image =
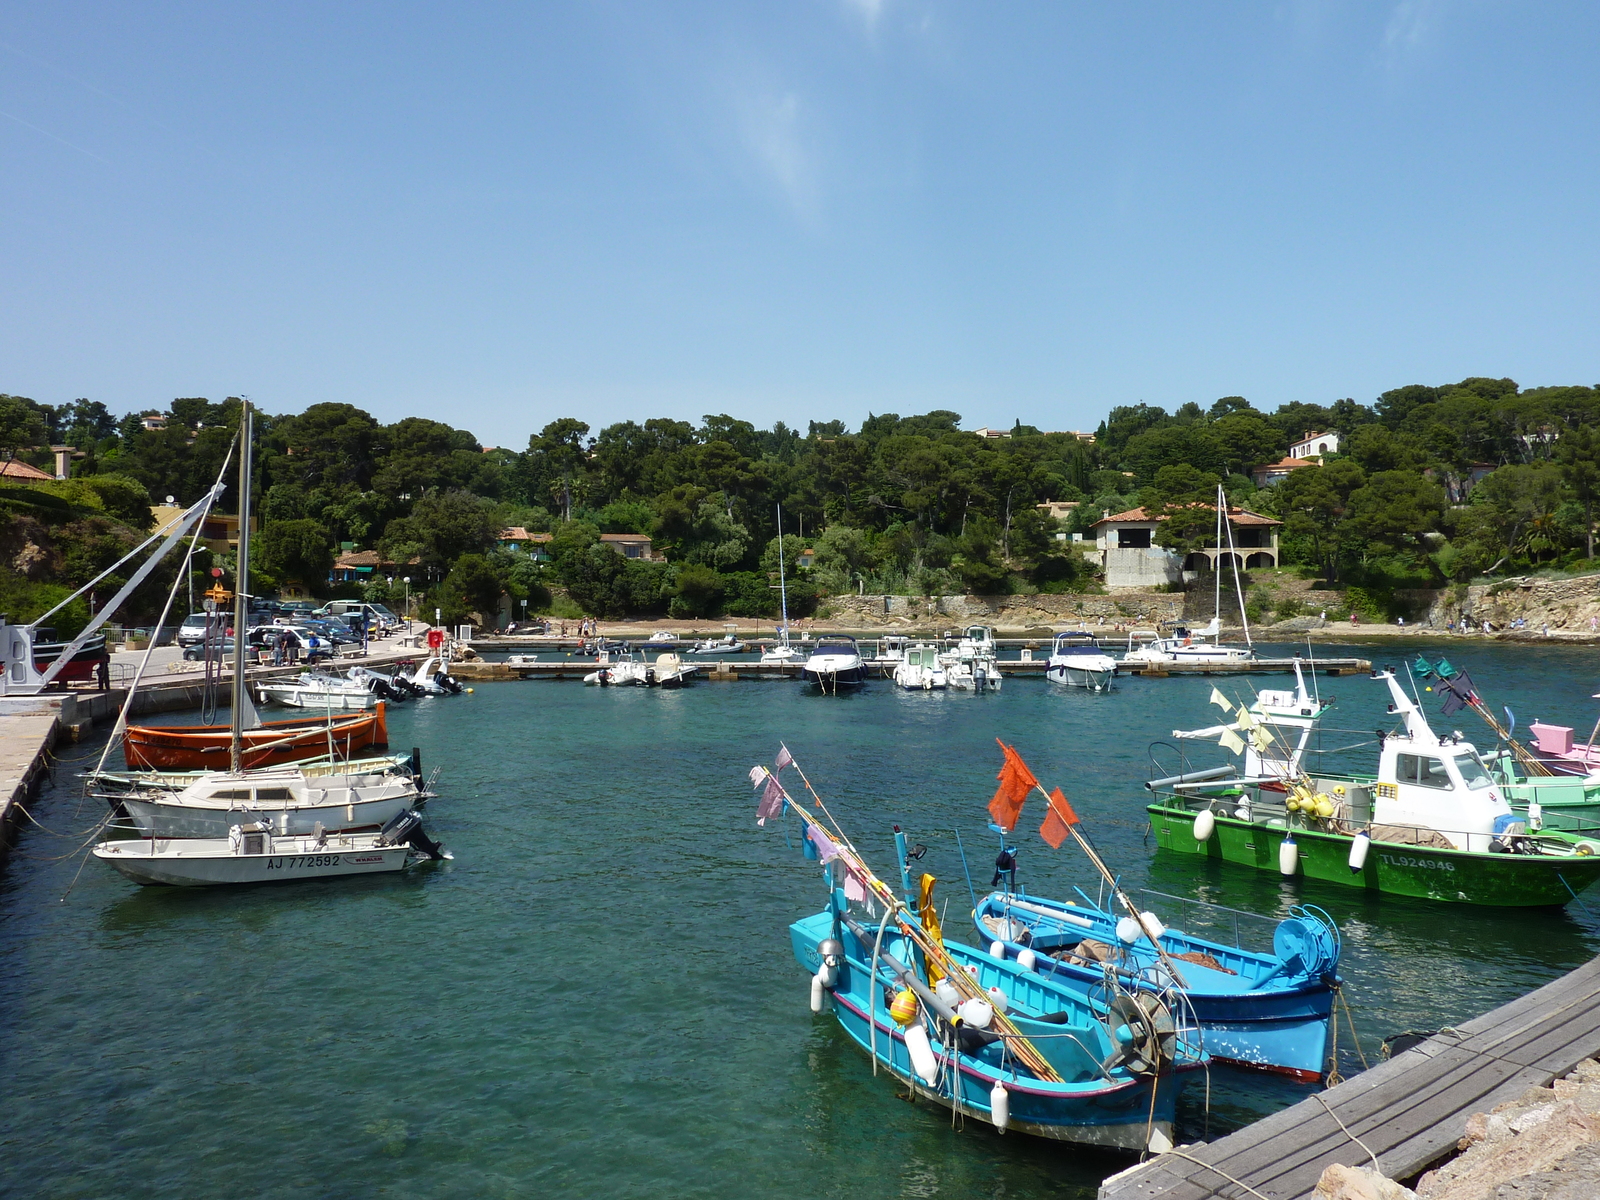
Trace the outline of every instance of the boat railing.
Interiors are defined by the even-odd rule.
[[[1145,911],[1144,898],[1162,902],[1162,906],[1179,905],[1177,920],[1171,920],[1152,903],[1149,907],[1161,916],[1164,923],[1172,924],[1186,934],[1200,936],[1231,929],[1233,946],[1238,949],[1244,949],[1242,930],[1248,929],[1269,944],[1281,919],[1189,897],[1184,897],[1148,888],[1134,889],[1134,895],[1140,898],[1141,911]],[[1221,940],[1219,936],[1208,940]],[[1173,911],[1167,906],[1166,913]]]

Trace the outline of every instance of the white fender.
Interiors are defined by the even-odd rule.
[[[1208,807],[1196,816],[1193,827],[1193,835],[1196,841],[1200,843],[1208,842],[1215,829],[1215,813]]]
[[[1296,873],[1299,862],[1299,850],[1291,832],[1285,838],[1279,847],[1279,869],[1281,874],[1285,876],[1292,876]]]
[[[825,989],[831,990],[837,982],[837,968],[824,961],[819,967],[817,977]]]
[[[826,993],[820,968],[818,973],[812,977],[810,992],[810,1008],[813,1013],[820,1014],[825,1011]]]
[[[1037,962],[1037,957],[1034,951],[1029,948],[1023,948],[1019,953],[1017,957],[1017,965],[1024,970],[1033,971]]]
[[[989,949],[991,956],[1000,960],[1004,960],[1006,955],[1004,942],[997,939],[991,942]]]
[[[937,1063],[924,1027],[919,1023],[908,1027],[904,1035],[912,1067],[916,1074],[925,1084],[932,1085],[937,1077]]]
[[[991,1112],[991,1119],[997,1130],[1002,1133],[1006,1130],[1009,1124],[1009,1096],[1002,1082],[997,1081],[990,1092]]]
[[[1364,869],[1371,841],[1370,835],[1365,831],[1361,831],[1353,838],[1348,858],[1348,864],[1352,873],[1358,873]]]

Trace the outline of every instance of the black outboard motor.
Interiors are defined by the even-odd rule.
[[[440,672],[434,676],[435,682],[443,689],[451,694],[460,694],[463,690],[462,685],[450,675]]]
[[[423,832],[421,815],[415,810],[409,810],[394,817],[381,828],[377,843],[381,846],[395,846],[407,844],[430,860],[441,860],[449,857],[446,851]]]

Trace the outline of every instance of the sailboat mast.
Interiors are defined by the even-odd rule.
[[[246,652],[248,608],[248,570],[251,480],[252,476],[252,417],[250,401],[242,401],[240,444],[239,520],[235,588],[234,634],[235,640],[231,708],[230,773],[239,774],[242,768],[242,733],[246,695]]]
[[[786,597],[786,570],[783,545],[781,504],[777,504],[776,508],[777,514],[778,538],[780,557],[780,598],[783,628],[781,635],[781,644],[786,648],[789,643],[789,636]]]
[[[1242,624],[1247,647],[1253,648],[1241,580],[1239,565],[1239,558],[1234,544],[1231,519],[1227,524],[1229,550],[1236,590],[1240,606]],[[1219,499],[1225,505],[1226,499],[1219,484]]]
[[[1220,590],[1221,586],[1220,553],[1223,546],[1222,527],[1222,507],[1225,502],[1222,487],[1219,483],[1217,500],[1218,512],[1218,519],[1215,537],[1215,543],[1219,552],[1218,557],[1213,560],[1214,573],[1215,577],[1214,616],[1218,629],[1218,633],[1214,635],[1214,640],[1220,639]]]

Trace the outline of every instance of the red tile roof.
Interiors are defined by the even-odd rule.
[[[49,481],[54,479],[53,474],[41,470],[27,463],[15,459],[0,463],[0,477],[16,479]]]
[[[1228,508],[1228,517],[1230,524],[1237,526],[1271,526],[1283,524],[1279,521],[1236,506]],[[1166,520],[1165,516],[1151,517],[1142,506],[1124,512],[1105,517],[1093,524],[1146,522]],[[1215,512],[1214,505],[1198,504],[1193,507]]]

